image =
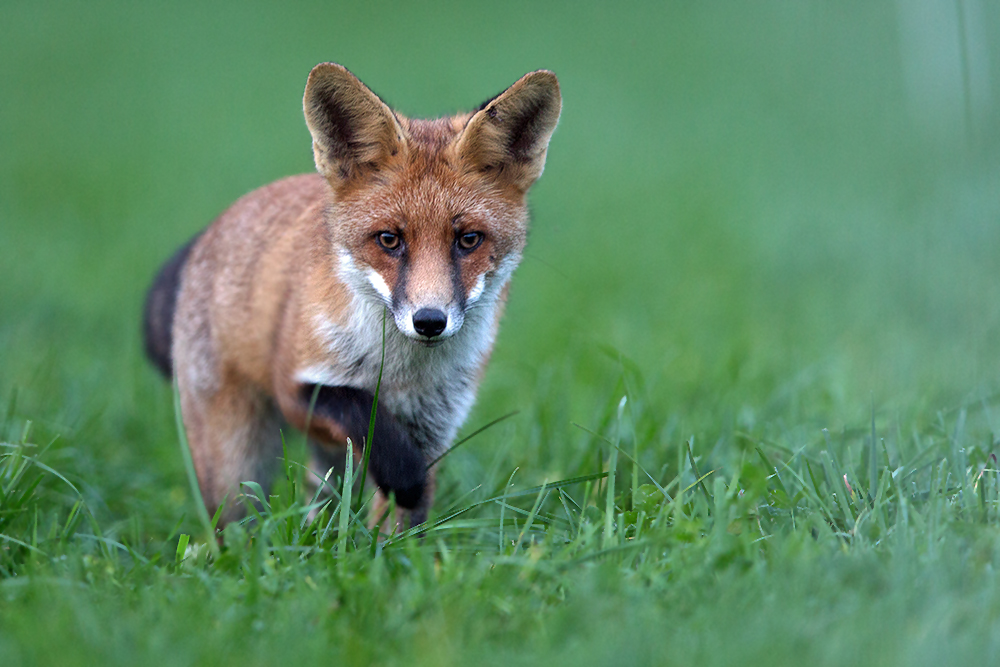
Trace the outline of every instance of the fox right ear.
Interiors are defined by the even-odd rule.
[[[321,63],[312,70],[307,81],[303,102],[305,119],[313,139],[314,156],[317,169],[335,187],[379,168],[406,145],[405,132],[388,106],[343,66],[333,63]]]
[[[498,96],[484,103],[468,122],[458,142],[458,154],[469,164],[480,171],[492,173],[496,179],[512,184],[524,193],[543,172],[548,144],[559,118],[561,109],[561,96],[557,78],[552,72],[540,70],[526,75]]]

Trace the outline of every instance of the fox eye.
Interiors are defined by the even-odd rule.
[[[401,242],[400,235],[390,232],[380,232],[376,237],[379,244],[383,249],[391,251],[399,249]]]
[[[469,232],[458,236],[457,243],[460,249],[467,251],[471,251],[480,245],[484,238],[484,234],[480,232]]]

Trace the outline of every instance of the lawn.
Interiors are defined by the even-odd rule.
[[[9,2],[0,9],[0,659],[7,665],[261,664],[886,665],[992,664],[1000,658],[1000,87],[1000,9],[982,0],[851,3],[552,3],[356,4]],[[193,497],[176,425],[173,393],[143,358],[139,322],[143,294],[160,263],[237,197],[276,178],[314,169],[300,102],[309,69],[327,59],[344,64],[400,111],[419,118],[473,108],[532,69],[552,69],[561,79],[564,111],[541,179],[531,192],[532,232],[477,405],[443,466],[435,510],[424,530],[378,541],[364,527],[363,493],[350,505],[337,497],[309,524],[302,435],[288,431],[286,474],[261,515],[211,538]]]

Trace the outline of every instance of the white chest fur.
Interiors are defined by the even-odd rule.
[[[464,324],[455,335],[432,347],[422,345],[403,335],[396,327],[391,314],[383,304],[358,295],[354,297],[350,316],[345,325],[338,325],[325,315],[317,315],[314,319],[315,333],[329,352],[329,362],[304,368],[296,373],[296,381],[334,386],[350,386],[374,393],[381,372],[380,401],[407,429],[429,456],[437,456],[449,446],[474,403],[481,368],[494,343],[496,303],[481,304],[467,312]]]

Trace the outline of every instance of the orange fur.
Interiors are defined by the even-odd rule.
[[[436,120],[412,120],[394,112],[342,66],[326,63],[313,68],[303,98],[318,174],[287,177],[244,196],[218,218],[177,261],[179,288],[161,274],[147,301],[147,336],[165,321],[172,324],[170,358],[156,358],[176,375],[184,423],[205,501],[211,512],[246,479],[266,485],[280,451],[280,427],[284,422],[307,432],[315,442],[334,446],[359,431],[357,415],[376,387],[385,317],[385,360],[379,409],[385,420],[371,447],[386,456],[383,491],[403,492],[385,479],[410,480],[415,501],[401,515],[401,521],[423,521],[433,497],[433,471],[409,470],[418,464],[396,465],[394,445],[402,455],[414,448],[424,465],[447,449],[470,408],[492,346],[511,274],[520,259],[527,233],[526,191],[542,171],[547,146],[560,112],[560,95],[555,75],[542,71],[528,74],[477,112]],[[302,392],[325,386],[323,406],[307,425],[308,405]],[[170,296],[177,292],[174,312],[162,311]],[[242,511],[231,503],[224,518],[235,519]]]

